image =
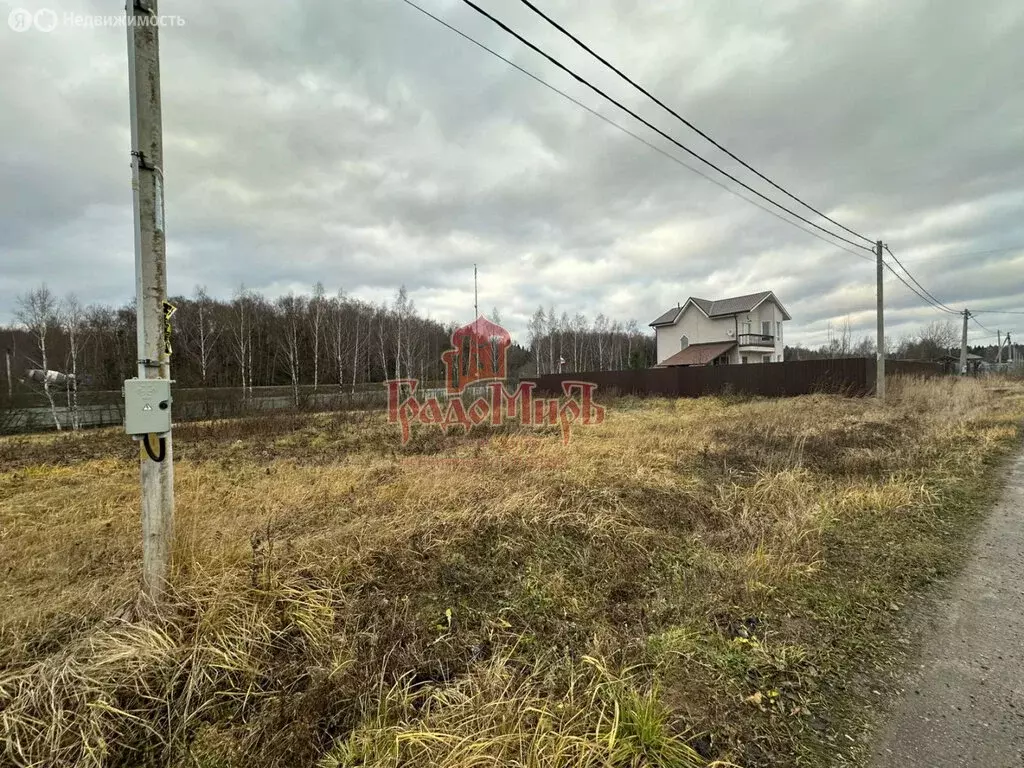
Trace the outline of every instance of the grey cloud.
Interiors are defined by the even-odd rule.
[[[685,296],[775,289],[794,316],[787,340],[820,343],[830,322],[851,318],[856,336],[873,333],[873,265],[813,239],[681,168],[497,61],[396,0],[260,4],[163,2],[163,12],[181,14],[187,23],[161,32],[171,290],[188,293],[197,282],[224,296],[240,285],[271,291],[323,282],[369,299],[384,300],[404,282],[419,307],[444,320],[463,320],[471,304],[472,263],[481,265],[481,306],[497,305],[517,333],[538,303],[593,316],[599,311],[645,323]],[[544,7],[690,118],[768,174],[871,237],[882,236],[933,294],[955,305],[1024,309],[1023,249],[959,259],[958,254],[1024,243],[1020,204],[1024,199],[1024,105],[1018,78],[1024,67],[1024,8],[1012,0],[994,0],[977,9],[957,2],[839,3],[639,4],[618,0],[578,4],[563,0]],[[2,94],[0,161],[0,320],[9,318],[15,294],[44,279],[59,293],[73,289],[86,301],[123,301],[133,289],[124,29],[63,29],[46,36],[0,29],[0,86]],[[489,0],[484,5],[711,159],[734,171],[735,164],[617,82],[512,0]],[[430,10],[689,163],[697,162],[580,87],[454,0],[421,0]],[[940,317],[889,277],[887,306],[894,338]],[[109,13],[106,3],[67,4],[80,12]],[[989,316],[984,323],[1012,325],[1012,316]]]

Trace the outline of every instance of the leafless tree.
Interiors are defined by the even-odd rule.
[[[279,344],[288,364],[290,381],[292,386],[293,404],[297,406],[299,402],[300,350],[299,334],[305,303],[302,297],[297,297],[293,292],[278,299],[277,305],[283,320],[279,327]]]
[[[827,343],[828,357],[833,358],[840,358],[849,357],[853,354],[852,335],[851,327],[849,318],[848,316],[838,328],[834,327],[830,321],[828,325],[828,339]]]
[[[312,357],[313,367],[313,389],[317,390],[319,383],[319,352],[320,348],[321,328],[324,313],[325,299],[325,290],[322,282],[318,281],[313,287],[313,293],[309,303],[310,322],[313,339],[313,353]]]
[[[577,371],[581,370],[582,355],[583,351],[584,335],[587,331],[587,322],[585,316],[581,313],[577,313],[573,318],[570,325],[570,330],[572,339],[573,353],[573,370]]]
[[[394,307],[394,314],[396,334],[395,345],[395,378],[402,378],[402,365],[403,339],[408,347],[408,319],[414,311],[413,305],[409,299],[406,287],[402,285],[396,295]],[[410,372],[406,371],[407,377]]]
[[[561,366],[556,370],[555,365],[554,339],[560,329],[559,320],[553,305],[549,305],[549,307],[546,319],[548,339],[549,339],[548,352],[548,360],[549,364],[548,369],[549,373],[560,372]],[[563,352],[559,347],[559,356]],[[561,338],[559,335],[559,342],[561,345]]]
[[[206,387],[209,366],[216,342],[220,334],[220,329],[213,315],[213,304],[204,286],[196,286],[194,302],[197,326],[194,330],[195,336],[198,343],[198,360],[200,368],[202,385]]]
[[[59,325],[58,314],[58,302],[44,283],[38,288],[18,297],[15,315],[34,340],[39,356],[39,365],[43,373],[42,386],[49,405],[56,429],[60,432],[61,426],[51,388],[48,354],[48,338],[54,328]]]
[[[233,352],[239,365],[243,397],[252,389],[252,333],[251,298],[243,283],[233,302],[233,324],[232,329],[234,344]]]
[[[68,351],[70,367],[70,375],[67,379],[68,403],[71,420],[72,429],[77,431],[81,427],[78,403],[79,369],[78,365],[81,341],[85,325],[86,314],[75,293],[68,293],[64,299],[59,310],[60,320],[68,340]]]
[[[605,354],[609,322],[607,318],[603,313],[599,313],[595,319],[593,328],[598,354],[598,370],[605,370]]]
[[[531,317],[528,327],[530,339],[530,345],[534,358],[536,375],[542,375],[542,344],[545,333],[545,315],[543,307],[539,306],[535,313]]]
[[[353,356],[352,376],[351,385],[351,391],[355,393],[357,371],[358,369],[358,362],[360,355],[360,317],[362,313],[357,306],[353,314],[353,329],[354,333]]]

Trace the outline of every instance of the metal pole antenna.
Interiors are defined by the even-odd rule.
[[[883,241],[877,240],[875,249],[876,257],[876,289],[877,311],[876,390],[876,397],[884,403],[885,397],[885,343],[884,320],[883,287]]]
[[[479,318],[478,301],[477,274],[477,266],[478,265],[474,264],[474,321],[478,316]]]
[[[169,393],[169,315],[173,310],[167,302],[161,107],[157,0],[128,0],[126,12],[129,72],[132,178],[134,206],[138,379],[163,379]],[[141,518],[143,545],[143,565],[142,584],[145,593],[156,602],[162,597],[167,587],[173,536],[174,496],[172,443],[170,430],[169,395],[159,402],[160,412],[165,414],[167,432],[149,434],[151,427],[137,433],[128,426],[134,416],[156,414],[156,409],[146,397],[164,390],[145,384],[138,412],[129,412],[128,388],[126,383],[126,428],[140,440]],[[151,455],[157,441],[162,446],[158,456]]]
[[[962,340],[960,354],[960,375],[967,375],[967,356],[968,352],[967,348],[968,340],[968,323],[970,315],[969,310],[965,308],[963,312],[963,317]]]

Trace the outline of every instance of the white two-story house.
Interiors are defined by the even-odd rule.
[[[650,324],[656,331],[658,367],[782,362],[784,351],[783,324],[792,318],[772,291],[764,291],[744,296],[715,300],[690,297],[684,303],[664,313]]]

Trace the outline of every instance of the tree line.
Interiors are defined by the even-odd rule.
[[[442,382],[445,373],[442,358],[455,326],[421,315],[404,286],[399,289],[391,302],[372,303],[339,292],[329,295],[321,282],[305,294],[292,293],[273,299],[241,286],[230,300],[214,298],[201,286],[190,295],[169,298],[175,309],[171,321],[172,374],[178,387],[231,387],[250,398],[256,386],[289,386],[297,403],[301,386],[348,391],[392,378],[416,378],[426,382]],[[80,389],[118,390],[125,379],[136,375],[136,315],[134,301],[121,306],[83,305],[72,293],[60,299],[43,285],[17,298],[14,327],[0,328],[11,371],[10,378],[44,395],[53,410],[65,400],[74,414]],[[529,348],[513,343],[508,352],[509,373],[514,377],[561,370],[565,372],[653,365],[653,339],[640,333],[635,320],[624,324],[599,315],[591,325],[580,313],[571,318],[540,308],[531,320]],[[490,319],[502,323],[496,308]]]
[[[959,355],[961,340],[961,331],[953,322],[937,320],[928,324],[915,333],[906,335],[895,341],[886,339],[886,357],[895,359],[933,361],[948,355]],[[850,324],[848,320],[838,325],[829,324],[826,342],[815,349],[799,345],[785,347],[785,360],[802,360],[828,358],[869,357],[876,355],[877,345],[873,336],[864,336],[857,340],[853,338]],[[973,353],[994,359],[996,347],[987,345],[969,345],[968,349]]]
[[[565,312],[558,314],[553,305],[546,310],[540,305],[529,320],[528,329],[534,374],[540,375],[549,373],[647,368],[655,364],[656,350],[654,336],[641,332],[635,319],[624,323],[598,313],[591,324],[581,312],[571,317]]]

